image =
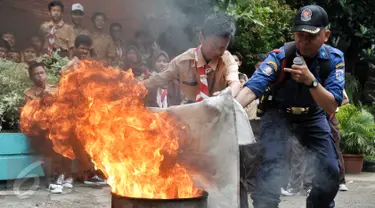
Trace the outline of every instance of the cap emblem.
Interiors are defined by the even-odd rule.
[[[301,14],[301,20],[304,21],[310,21],[312,16],[312,11],[309,9],[307,8],[303,10]]]

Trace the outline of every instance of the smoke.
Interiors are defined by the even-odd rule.
[[[205,18],[213,12],[214,4],[212,0],[193,1],[175,0],[161,0],[155,5],[154,12],[146,15],[146,23],[145,27],[149,30],[151,34],[157,41],[163,50],[164,50],[172,57],[173,57],[199,44],[198,33],[199,35],[199,29]]]

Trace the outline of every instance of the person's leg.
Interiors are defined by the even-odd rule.
[[[315,169],[311,192],[308,194],[307,201],[307,208],[313,208],[317,207],[322,208],[330,208],[338,191],[339,185],[339,175],[338,160],[328,122],[323,112],[317,112],[309,118],[301,119],[297,128],[303,141],[312,152],[315,160],[312,166]]]
[[[278,207],[280,200],[280,191],[284,178],[283,176],[286,169],[285,160],[287,140],[291,137],[290,127],[287,121],[279,111],[275,109],[271,109],[263,115],[261,122],[261,129],[260,142],[263,152],[263,159],[260,164],[256,182],[255,190],[252,194],[253,204],[255,208],[271,208]]]
[[[259,166],[259,164],[262,159],[262,153],[260,149],[260,145],[259,143],[255,143],[255,144],[248,145],[247,144],[245,153],[246,157],[245,156],[246,160],[244,161],[246,169],[246,183],[248,188],[248,192],[253,192],[255,188],[256,176],[258,172]],[[250,122],[256,141],[259,141],[260,131],[260,120],[250,120]]]
[[[329,124],[331,128],[331,133],[333,137],[335,144],[337,155],[338,155],[340,172],[340,184],[346,184],[345,177],[345,171],[344,162],[342,154],[340,147],[340,135],[339,131],[338,122],[335,116],[335,115],[329,120]]]
[[[315,160],[315,156],[312,152],[311,150],[307,150],[306,153],[306,163],[305,170],[303,178],[303,191],[305,192],[304,195],[308,195],[306,194],[312,189],[312,185],[314,176],[314,171],[315,171],[313,167]]]
[[[246,168],[244,160],[245,160],[246,149],[245,146],[241,146],[239,147],[240,155],[240,208],[247,208],[249,207],[248,202],[248,193],[246,181]]]
[[[307,156],[305,147],[303,146],[297,138],[293,137],[290,142],[292,146],[291,147],[291,154],[292,152],[291,161],[291,170],[290,181],[290,185],[288,189],[289,195],[297,195],[300,190],[302,185],[302,181],[304,176],[305,168],[307,164]]]

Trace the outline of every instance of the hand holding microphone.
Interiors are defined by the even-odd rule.
[[[291,73],[292,78],[297,82],[302,83],[303,83],[306,85],[310,85],[313,81],[315,78],[313,74],[312,74],[302,56],[298,56],[293,59],[293,66],[292,64],[291,68],[284,68],[284,71],[287,72]]]

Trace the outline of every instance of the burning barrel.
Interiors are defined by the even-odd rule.
[[[162,199],[158,199],[136,198],[119,196],[113,193],[112,194],[112,203],[111,207],[114,208],[207,208],[207,204],[208,192],[201,190],[199,195],[195,197],[187,198]]]

